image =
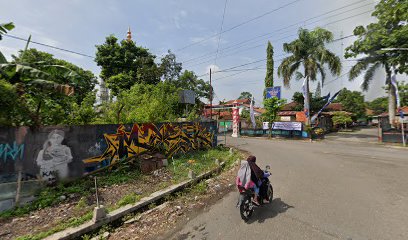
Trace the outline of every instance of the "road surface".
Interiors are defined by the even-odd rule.
[[[237,192],[232,192],[206,211],[179,228],[169,239],[316,239],[408,239],[408,151],[404,149],[396,149],[358,140],[353,142],[354,137],[349,141],[343,136],[333,135],[328,140],[317,142],[286,140],[272,140],[252,138],[227,138],[228,144],[249,151],[257,156],[258,164],[262,167],[269,163],[273,174],[271,180],[274,187],[274,199],[272,204],[256,209],[251,220],[247,223],[243,222],[236,207]]]

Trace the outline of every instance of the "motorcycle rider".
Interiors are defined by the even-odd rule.
[[[250,155],[247,159],[247,161],[243,163],[242,164],[237,177],[236,182],[237,180],[237,186],[239,186],[243,187],[247,189],[249,188],[253,188],[255,193],[254,199],[253,200],[254,204],[259,206],[260,205],[258,200],[259,198],[259,192],[262,182],[261,180],[264,176],[264,171],[263,171],[257,166],[256,161],[256,157],[252,155]]]

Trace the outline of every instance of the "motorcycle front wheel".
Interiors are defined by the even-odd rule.
[[[253,212],[253,206],[252,208],[251,198],[249,197],[245,197],[243,201],[240,205],[240,214],[242,219],[246,222],[248,221],[251,216]]]
[[[271,184],[269,184],[267,194],[268,199],[269,203],[272,203],[273,197],[273,188]]]

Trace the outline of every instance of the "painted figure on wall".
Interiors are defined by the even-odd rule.
[[[48,138],[43,145],[43,149],[39,152],[36,160],[37,164],[40,168],[40,174],[43,180],[50,182],[54,182],[58,176],[59,179],[63,179],[68,177],[68,165],[73,159],[70,148],[67,146],[62,144],[65,134],[62,130],[54,130],[49,133]]]

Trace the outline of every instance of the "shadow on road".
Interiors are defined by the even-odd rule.
[[[255,222],[262,223],[267,219],[272,218],[273,218],[279,214],[285,213],[287,210],[294,207],[282,201],[281,198],[277,198],[273,200],[271,204],[267,204],[255,209],[255,210],[249,221],[246,223],[251,224]]]

